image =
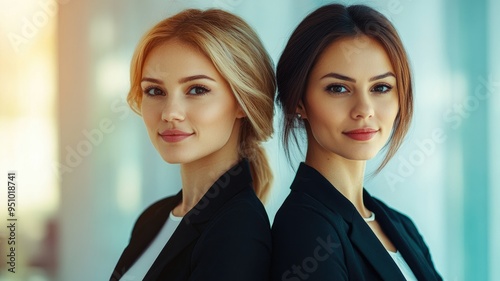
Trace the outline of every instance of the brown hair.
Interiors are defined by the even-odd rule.
[[[310,14],[300,23],[291,36],[281,56],[277,66],[277,78],[278,92],[277,99],[282,109],[284,117],[283,132],[283,142],[289,161],[290,159],[290,149],[289,142],[292,137],[298,146],[297,131],[304,128],[304,122],[295,117],[298,104],[304,97],[309,76],[319,57],[326,48],[336,40],[346,37],[352,37],[363,34],[378,41],[385,49],[395,71],[398,91],[399,109],[389,140],[387,154],[376,172],[380,171],[392,157],[400,146],[409,128],[413,112],[413,94],[410,68],[406,53],[400,38],[395,28],[384,15],[365,5],[346,6],[338,4],[331,4],[319,8]]]
[[[260,143],[269,139],[273,132],[274,98],[276,90],[276,85],[272,61],[254,30],[240,18],[227,12],[216,9],[203,10],[189,9],[161,21],[148,31],[139,42],[132,59],[130,76],[131,86],[127,99],[128,103],[136,113],[141,114],[142,91],[140,87],[142,72],[146,57],[154,48],[170,39],[174,38],[197,48],[209,58],[219,72],[228,82],[237,101],[246,115],[242,122],[239,138],[239,155],[249,159],[253,180],[254,189],[258,197],[264,202],[269,190],[273,177],[266,154]]]

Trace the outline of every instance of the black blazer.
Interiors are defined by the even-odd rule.
[[[273,243],[272,280],[294,281],[305,280],[311,281],[344,280],[406,280],[387,251],[350,201],[346,198],[325,178],[315,169],[302,162],[291,186],[291,192],[277,213],[272,227]],[[376,218],[385,233],[402,255],[418,280],[442,280],[434,267],[428,248],[415,226],[409,218],[390,208],[364,191],[364,204],[376,214]]]
[[[221,176],[207,192],[197,205],[186,214],[150,269],[144,280],[164,280],[175,281],[188,280],[192,281],[205,280],[230,281],[239,280],[252,281],[269,279],[271,252],[271,235],[268,217],[262,204],[255,194],[252,185],[252,181],[248,162],[244,159]],[[176,195],[159,201],[146,209],[140,216],[134,226],[129,244],[122,254],[115,268],[110,280],[119,280],[148,246],[167,220],[171,211],[182,200],[182,191]]]

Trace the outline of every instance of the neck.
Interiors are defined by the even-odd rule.
[[[226,159],[216,162],[210,162],[206,164],[199,163],[199,162],[181,165],[182,192],[183,194],[183,199],[180,205],[174,210],[174,214],[178,216],[183,216],[197,204],[208,190],[215,182],[222,175],[233,166],[238,163],[238,158],[233,159]]]
[[[239,162],[240,158],[238,152],[238,135],[239,131],[236,124],[233,130],[233,132],[227,143],[219,150],[209,155],[192,162],[181,164],[182,193],[183,197],[182,202],[173,210],[174,216],[183,216],[188,212],[200,201],[203,196],[214,183],[218,179],[228,170]]]
[[[305,163],[318,171],[342,194],[349,200],[363,217],[369,217],[371,213],[364,205],[363,196],[363,182],[366,164],[366,161],[362,160],[350,160],[336,154],[334,154],[321,148],[317,148],[310,145],[307,152]]]

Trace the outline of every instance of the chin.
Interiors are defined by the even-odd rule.
[[[175,159],[172,160],[172,159],[163,158],[164,161],[169,164],[182,164],[183,162],[183,161]]]
[[[172,164],[182,164],[184,162],[183,159],[181,159],[177,157],[165,156],[161,155],[163,160],[167,163]]]
[[[166,152],[166,151],[162,153],[160,153],[160,154],[163,160],[168,163],[171,164],[188,164],[204,158],[207,155],[201,154],[190,154],[185,151],[184,152],[180,151],[171,152],[173,151]]]
[[[166,162],[170,164],[182,164],[190,162],[193,160],[185,153],[179,153],[171,151],[159,151],[159,153],[162,159]]]
[[[379,152],[368,152],[356,151],[358,152],[346,154],[341,156],[349,160],[358,161],[365,161],[373,159],[377,154]]]

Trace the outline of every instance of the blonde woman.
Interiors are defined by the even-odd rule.
[[[190,9],[163,20],[146,33],[139,43],[131,62],[131,89],[127,98],[131,108],[142,117],[153,145],[166,162],[180,165],[182,184],[179,194],[161,200],[148,207],[140,216],[134,226],[129,244],[121,255],[110,280],[268,280],[271,250],[271,238],[269,221],[262,203],[270,187],[272,176],[265,153],[260,144],[272,135],[273,101],[276,88],[272,63],[256,34],[243,20],[229,13],[215,9],[203,11]]]

